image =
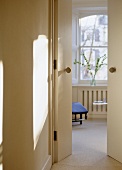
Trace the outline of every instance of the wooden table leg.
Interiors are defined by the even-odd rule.
[[[75,122],[76,120],[76,113],[75,115]]]

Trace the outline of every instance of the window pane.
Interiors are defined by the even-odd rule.
[[[80,45],[83,46],[107,46],[108,44],[108,17],[105,15],[92,15],[94,16],[90,16],[79,19],[80,29]]]
[[[81,63],[80,68],[80,80],[87,80],[91,79],[91,75],[90,73],[91,71],[94,76],[95,72],[96,64],[98,60],[98,58],[100,58],[99,63],[99,65],[102,64],[102,60],[103,62],[103,64],[107,64],[107,59],[105,59],[107,55],[107,48],[82,48],[80,52]],[[107,65],[101,65],[100,70],[99,68],[99,72],[98,70],[95,77],[96,79],[97,80],[107,80]],[[91,70],[90,71],[87,67],[81,65],[83,64],[85,65],[87,64],[82,54],[84,54],[86,58],[89,62],[90,66],[89,66]]]

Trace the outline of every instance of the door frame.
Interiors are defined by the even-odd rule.
[[[49,70],[50,86],[49,84],[50,93],[49,102],[50,104],[49,109],[50,107],[49,125],[49,151],[52,157],[52,164],[58,162],[58,113],[57,115],[58,111],[58,78],[57,80],[58,74],[58,68],[57,70],[58,64],[58,2],[59,4],[58,0],[49,0],[49,4],[50,8],[49,13],[49,63],[50,67],[49,65],[50,72]]]
[[[55,85],[55,72],[54,65],[55,55],[56,57],[55,52],[55,27],[54,22],[55,24],[54,5],[54,1],[56,0],[49,0],[49,14],[48,16],[49,20],[48,24],[49,22],[49,38],[48,36],[49,43],[49,47],[48,45],[49,51],[49,55],[48,53],[49,61],[49,73],[48,71],[49,75],[49,154],[51,155],[52,163],[53,165],[56,162],[55,157],[56,157],[55,150],[54,134],[55,128],[55,88],[56,90]]]

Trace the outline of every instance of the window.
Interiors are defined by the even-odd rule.
[[[83,83],[87,84],[91,77],[91,76],[86,68],[87,67],[82,66],[82,64],[86,64],[86,61],[84,60],[83,53],[87,59],[90,63],[91,71],[95,72],[94,71],[95,69],[95,65],[98,58],[101,57],[101,58],[108,55],[108,19],[107,15],[92,15],[94,16],[89,16],[82,18],[79,19],[79,52],[77,58],[77,60],[81,62],[81,64],[76,66],[78,75],[77,79],[79,83]],[[95,77],[97,81],[97,83],[107,83],[107,59],[104,60],[105,65],[102,65],[102,66],[97,73]],[[73,73],[75,71],[76,73],[76,67],[74,71],[73,69]]]

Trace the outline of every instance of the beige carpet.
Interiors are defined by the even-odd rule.
[[[51,170],[122,170],[122,164],[113,159],[108,156],[107,155],[107,124],[106,120],[101,119],[98,119],[94,120],[85,120],[82,125],[79,125],[79,123],[74,123],[74,125],[72,127],[73,144],[72,149],[73,150],[72,155],[63,160],[58,163],[53,165]]]

